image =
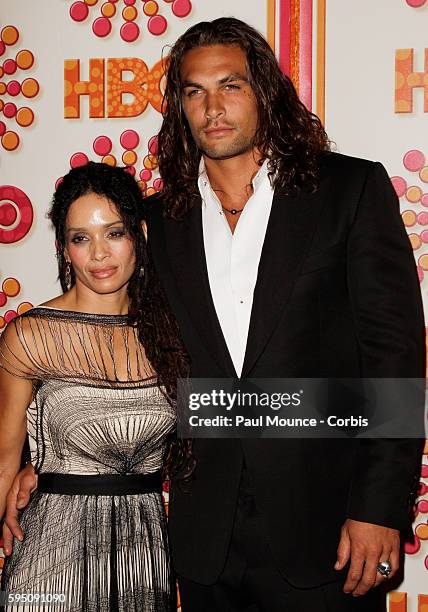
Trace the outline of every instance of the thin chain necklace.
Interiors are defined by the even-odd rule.
[[[235,215],[242,212],[244,209],[244,207],[240,209],[234,209],[234,208],[230,210],[222,206],[221,206],[223,211],[230,214]]]
[[[244,209],[245,205],[240,209],[232,208],[233,209],[228,209],[221,205],[222,210],[226,213],[228,213],[234,215],[240,214]],[[222,190],[213,188],[214,193],[223,192]],[[251,188],[251,185],[246,186]],[[219,202],[220,204],[222,203],[220,202]]]

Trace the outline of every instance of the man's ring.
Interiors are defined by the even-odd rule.
[[[389,560],[385,561],[381,561],[377,566],[377,572],[379,572],[383,577],[388,578],[392,571],[392,566]]]

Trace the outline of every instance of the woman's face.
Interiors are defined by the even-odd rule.
[[[80,197],[71,204],[66,219],[66,247],[64,252],[66,259],[70,261],[76,278],[76,286],[80,283],[98,294],[107,294],[116,292],[125,287],[134,271],[136,262],[134,244],[126,231],[122,220],[114,204],[104,196],[93,193],[89,193]]]

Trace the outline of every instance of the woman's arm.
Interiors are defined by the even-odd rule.
[[[32,400],[33,392],[33,383],[30,379],[16,376],[4,369],[6,364],[0,360],[0,382],[0,518],[2,518],[5,510],[6,497],[15,476],[19,469],[22,450],[26,433],[26,411]],[[22,357],[22,348],[15,330],[12,326],[5,330],[1,339],[1,354],[5,355],[5,346],[10,356]]]

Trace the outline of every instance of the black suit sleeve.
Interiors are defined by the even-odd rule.
[[[385,170],[380,163],[372,164],[356,211],[349,237],[348,250],[348,283],[360,355],[362,376],[373,378],[425,378],[425,331],[420,291],[412,250],[401,219],[398,200]],[[348,503],[348,518],[401,529],[408,528],[418,483],[423,443],[421,439],[360,440]]]

